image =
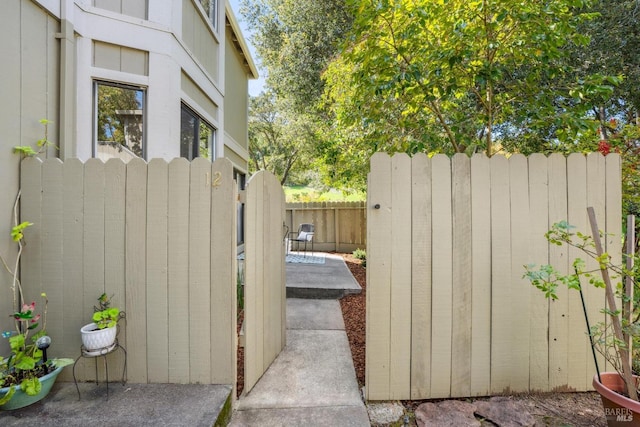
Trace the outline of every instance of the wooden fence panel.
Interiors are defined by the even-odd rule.
[[[490,159],[491,173],[491,239],[492,268],[491,345],[491,393],[503,393],[508,391],[512,369],[512,362],[511,351],[513,344],[511,338],[511,323],[514,319],[513,300],[511,285],[511,253],[510,196],[509,164],[507,159],[501,156],[494,156]]]
[[[369,177],[368,226],[367,354],[366,393],[369,400],[441,398],[476,396],[507,392],[588,390],[594,371],[577,293],[558,288],[560,299],[551,303],[523,277],[525,264],[552,264],[561,271],[568,272],[575,253],[547,242],[543,234],[556,222],[567,220],[587,234],[586,206],[594,206],[601,222],[600,228],[613,235],[607,238],[607,244],[619,253],[621,222],[620,156],[572,155],[568,158],[558,154],[502,157],[477,155],[470,159],[464,156],[416,156],[409,162],[405,155],[390,156],[377,154],[372,157]],[[601,290],[585,286],[589,314],[595,323],[604,317],[600,312],[604,299]],[[399,304],[411,308],[410,323],[398,309]],[[410,327],[410,356],[397,354],[404,351]],[[404,219],[406,211],[411,213],[411,220]],[[411,258],[410,266],[406,267],[405,257]]]
[[[528,389],[530,380],[529,373],[530,324],[531,318],[520,313],[529,313],[531,296],[530,291],[531,286],[527,280],[522,278],[524,265],[529,264],[531,256],[529,250],[530,235],[528,167],[527,157],[517,154],[509,158],[510,203],[511,247],[511,274],[510,283],[512,315],[511,347],[510,351],[511,357],[510,388],[524,390]]]
[[[80,350],[80,327],[89,322],[98,298],[103,292],[112,297],[113,304],[126,312],[128,318],[121,325],[119,341],[127,350],[128,380],[132,382],[211,383],[234,384],[236,360],[236,217],[237,189],[233,179],[233,167],[228,160],[221,159],[212,164],[208,160],[200,159],[191,163],[179,158],[168,164],[164,160],[122,162],[118,160],[103,161],[92,159],[84,163],[73,159],[63,164],[58,160],[26,159],[22,171],[24,194],[21,216],[37,224],[28,230],[29,248],[24,254],[24,290],[30,296],[45,291],[49,294],[49,331],[54,339],[50,356],[78,357]],[[95,375],[93,363],[83,361],[76,371],[79,380],[93,380]],[[109,368],[116,373],[124,366],[123,354],[116,352],[110,356]],[[64,374],[67,381],[72,378],[69,368]],[[100,366],[99,378],[105,378]],[[283,246],[280,235],[276,244]]]
[[[572,292],[568,301],[568,358],[570,362],[568,366],[568,383],[573,384],[576,391],[585,391],[590,389],[590,380],[588,383],[586,374],[587,370],[594,371],[588,362],[591,358],[589,353],[584,351],[589,342],[586,332],[586,326],[580,299]],[[571,154],[567,159],[568,212],[567,219],[570,224],[576,227],[576,230],[590,230],[587,212],[587,180],[586,159],[584,155],[578,154]],[[569,261],[577,257],[584,258],[579,250],[575,248],[569,248]],[[584,283],[584,287],[588,288],[588,283]]]
[[[411,315],[411,247],[407,243],[411,242],[411,160],[408,155],[403,154],[392,157],[392,185],[403,190],[391,193],[391,226],[393,231],[392,235],[391,246],[397,249],[391,253],[391,281],[396,284],[391,290],[390,332],[391,336],[390,347],[396,350],[390,353],[390,392],[393,399],[410,399]]]
[[[430,272],[432,268],[431,259],[431,242],[432,224],[430,215],[424,215],[424,212],[430,212],[432,208],[431,191],[431,163],[425,154],[418,154],[412,158],[412,195],[411,218],[412,225],[411,242],[411,332],[411,399],[421,396],[430,394],[431,358],[431,297],[432,285]]]
[[[185,159],[173,159],[169,165],[168,214],[168,296],[170,303],[168,309],[168,335],[169,339],[168,360],[168,382],[173,383],[189,383],[189,317],[183,314],[189,311],[189,296],[185,289],[189,286],[189,205],[190,163]]]
[[[146,294],[147,318],[147,324],[148,382],[153,383],[169,383],[168,368],[169,338],[168,311],[168,286],[167,267],[168,247],[167,243],[168,227],[168,164],[160,159],[152,159],[148,165],[147,221],[146,244],[147,248],[146,259],[146,273],[148,290]]]
[[[284,193],[277,179],[270,172],[262,171],[253,176],[248,182],[246,192],[245,275],[245,352],[244,393],[248,393],[284,347],[286,343],[285,330],[286,326],[285,256],[284,238],[285,224]]]
[[[530,259],[526,264],[544,265],[549,263],[549,246],[544,238],[540,238],[549,230],[549,195],[548,158],[541,154],[535,154],[529,157],[529,205],[530,213],[529,218],[530,238]],[[529,291],[531,304],[529,313],[531,319],[529,333],[530,337],[529,358],[530,362],[529,369],[529,390],[545,392],[549,390],[549,349],[548,332],[549,302],[540,291],[529,285]]]
[[[371,159],[371,171],[368,178],[369,182],[368,202],[373,208],[368,218],[367,241],[376,243],[368,245],[367,252],[368,258],[377,261],[368,264],[367,272],[366,317],[367,342],[366,361],[366,381],[368,398],[374,400],[384,400],[390,397],[390,318],[391,306],[390,302],[391,270],[390,262],[391,254],[389,242],[391,237],[391,157],[376,152]]]
[[[490,390],[491,364],[491,344],[490,340],[491,322],[491,246],[490,159],[483,155],[479,154],[472,157],[471,164],[471,207],[472,271],[471,275],[472,285],[471,320],[472,324],[471,351],[472,356],[471,365],[471,395],[488,395]]]
[[[471,236],[471,183],[470,179],[471,171],[470,158],[464,154],[457,154],[451,159],[452,165],[452,281],[452,338],[451,395],[471,395],[471,373],[472,317],[467,315],[472,309],[472,302],[471,257],[472,253]]]
[[[301,223],[311,223],[315,225],[314,249],[320,251],[352,252],[356,249],[366,249],[366,202],[315,202],[311,203],[286,203],[286,224],[290,232],[296,232]]]
[[[560,287],[557,292],[559,299],[550,302],[549,327],[549,368],[550,390],[557,390],[568,384],[568,291],[565,287]],[[550,221],[549,228],[553,224],[567,219],[567,166],[565,156],[556,153],[549,156],[549,217]],[[567,274],[569,270],[568,249],[565,245],[561,246],[551,245],[549,253],[549,264],[553,265],[561,274]]]
[[[452,305],[452,241],[451,166],[449,158],[444,155],[437,155],[432,158],[432,217],[433,241],[439,242],[437,250],[432,252],[433,261],[432,268],[433,285],[432,290],[432,324],[431,334],[432,338],[431,373],[431,396],[438,398],[449,397],[451,392],[451,367]],[[389,248],[390,252],[396,248]],[[392,188],[392,192],[398,191]]]

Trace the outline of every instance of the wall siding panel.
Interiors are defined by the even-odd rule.
[[[404,155],[375,154],[371,161],[367,208],[368,275],[367,304],[367,355],[366,392],[368,400],[415,399],[479,396],[515,392],[589,390],[594,371],[577,293],[559,288],[560,300],[550,302],[523,277],[525,264],[552,264],[561,271],[568,272],[575,253],[547,242],[543,235],[555,223],[566,219],[587,234],[586,207],[595,206],[601,228],[613,234],[606,243],[619,252],[621,225],[620,156],[572,154],[568,159],[560,154],[504,157],[476,155],[470,159],[463,155],[427,157],[419,154],[409,162]],[[600,311],[604,298],[601,290],[585,287],[589,314],[593,323],[604,319]],[[406,323],[397,306],[411,307],[410,322]],[[401,355],[407,335],[407,328],[410,334],[410,352]],[[410,380],[408,386],[404,379],[407,366]]]

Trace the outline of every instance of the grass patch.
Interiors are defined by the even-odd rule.
[[[284,187],[286,202],[335,202],[366,201],[366,193],[357,191],[347,192],[333,189],[326,191],[319,190],[306,186],[286,186]]]

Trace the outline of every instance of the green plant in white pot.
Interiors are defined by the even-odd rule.
[[[585,307],[584,311],[587,330],[593,351],[596,374],[593,379],[593,386],[601,396],[607,421],[609,426],[640,426],[639,380],[633,371],[631,362],[632,344],[640,335],[640,326],[636,317],[631,316],[636,307],[631,307],[632,301],[629,290],[633,289],[640,274],[640,264],[633,250],[628,248],[623,257],[625,264],[617,265],[613,263],[609,254],[602,249],[601,233],[598,229],[593,208],[587,208],[591,225],[592,236],[575,231],[573,226],[564,221],[554,224],[545,236],[551,244],[569,246],[579,250],[589,259],[594,261],[595,269],[589,270],[585,261],[580,257],[573,259],[573,273],[563,274],[550,265],[537,266],[531,265],[525,266],[525,277],[548,298],[557,299],[557,287],[564,285],[579,292],[584,309],[584,299],[581,286],[583,281],[605,290],[606,304],[602,309],[608,320],[591,326]],[[596,351],[602,354],[616,372],[600,372],[596,355]],[[627,242],[635,243],[633,232],[635,226],[633,218],[629,218],[627,227],[628,231]]]
[[[116,346],[115,342],[117,334],[117,323],[121,316],[120,308],[110,307],[110,299],[104,292],[98,299],[99,305],[94,307],[94,312],[92,318],[93,322],[82,327],[81,332],[83,347],[84,352],[91,355],[108,353]]]

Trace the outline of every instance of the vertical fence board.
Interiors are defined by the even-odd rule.
[[[42,250],[41,246],[42,220],[42,161],[36,157],[22,160],[21,167],[21,193],[18,223],[27,221],[33,224],[25,230],[23,243],[25,247],[23,251],[20,268],[20,278],[23,289],[27,294],[26,288],[33,289],[26,298],[34,299],[38,294],[42,280]]]
[[[190,378],[189,371],[189,317],[183,314],[189,312],[189,296],[188,292],[189,278],[189,197],[190,165],[186,159],[173,159],[169,165],[168,212],[168,296],[170,303],[168,309],[169,338],[168,371],[168,378],[171,383],[188,383]]]
[[[577,391],[584,391],[590,388],[590,382],[586,381],[587,377],[586,372],[591,369],[586,358],[592,354],[587,351],[589,342],[579,293],[571,290],[568,296],[568,357],[570,362],[568,366],[568,384]],[[568,223],[575,227],[575,231],[580,231],[588,234],[589,226],[587,212],[587,190],[586,159],[584,155],[575,153],[570,155],[567,159],[568,212],[567,217]],[[577,258],[585,258],[582,252],[576,248],[568,247],[568,254],[570,263]],[[584,283],[584,287],[590,286],[588,283]]]
[[[371,157],[371,171],[369,175],[368,209],[372,209],[368,215],[367,242],[374,242],[368,245],[367,252],[368,263],[367,274],[367,308],[366,321],[367,337],[366,370],[367,398],[373,400],[387,399],[390,395],[389,384],[389,368],[390,358],[389,354],[390,336],[390,306],[389,302],[391,281],[390,250],[388,243],[391,238],[391,159],[386,154],[376,153]]]
[[[606,168],[605,157],[598,153],[592,153],[587,156],[587,207],[593,207],[598,220],[606,218],[605,201],[606,203]],[[605,322],[607,317],[599,312],[606,304],[605,290],[596,288],[592,286],[584,286],[585,296],[585,300],[588,310],[590,323],[593,325],[601,321]],[[597,353],[598,366],[603,371],[609,370],[614,368],[608,366],[604,357],[599,353]],[[591,372],[587,374],[586,382],[590,385],[595,369],[595,363],[591,359],[589,364],[592,368]],[[586,268],[594,270],[598,268],[597,262],[588,258]],[[591,236],[590,227],[581,232]],[[604,230],[605,224],[598,225]]]
[[[548,160],[543,154],[535,154],[529,157],[529,179],[530,233],[531,237],[530,248],[530,258],[525,264],[545,265],[549,263],[549,246],[544,236],[549,228],[549,209]],[[533,391],[540,391],[545,392],[549,390],[549,362],[548,358],[549,350],[548,332],[549,318],[549,302],[540,291],[532,286],[528,286],[531,302],[529,314],[532,320],[530,327],[529,367],[530,379],[529,389]]]
[[[246,271],[245,294],[245,389],[251,389],[261,374],[263,349],[262,332],[261,328],[263,316],[261,308],[262,296],[260,286],[263,280],[261,274],[262,252],[262,243],[260,239],[262,235],[261,219],[263,215],[262,204],[256,202],[262,197],[263,173],[251,178],[250,182],[253,186],[247,185],[246,206],[254,205],[256,209],[247,209],[247,225],[245,244],[245,265]],[[248,327],[248,325],[255,325],[255,327]]]
[[[391,257],[391,281],[396,285],[391,288],[390,337],[390,367],[390,393],[392,399],[410,399],[411,317],[411,248],[409,244],[412,235],[411,224],[411,160],[407,154],[399,154],[392,157],[392,185],[399,190],[391,193],[391,226],[392,232],[390,244],[392,248]]]
[[[611,257],[611,262],[615,265],[622,265],[622,205],[616,201],[621,200],[621,171],[620,164],[621,160],[619,155],[615,153],[611,153],[605,157],[605,170],[606,176],[604,181],[606,185],[605,194],[606,220],[602,217],[598,218],[599,228],[607,233],[603,238],[606,243],[606,250]],[[620,310],[622,307],[620,298],[616,298],[617,309]],[[610,322],[607,316],[605,320],[610,327]],[[615,280],[616,283],[620,280]]]
[[[63,349],[56,349],[53,355],[61,357],[75,357],[79,356],[81,341],[79,329],[90,320],[84,316],[84,300],[82,291],[84,258],[85,254],[83,248],[84,214],[83,190],[84,186],[84,165],[79,159],[70,159],[64,163],[63,180],[63,228],[64,232],[62,238],[64,254],[63,264],[64,288],[64,295]],[[72,380],[70,369],[65,369],[62,373],[61,380]]]
[[[451,164],[449,158],[444,155],[437,155],[432,158],[432,234],[433,241],[439,242],[437,251],[432,251],[433,280],[432,297],[432,341],[431,394],[434,398],[450,397],[451,367],[452,301],[452,228],[451,183]]]
[[[502,156],[497,155],[490,158],[491,170],[491,216],[492,238],[492,302],[491,315],[492,319],[491,338],[492,357],[491,370],[491,393],[499,393],[508,392],[510,385],[510,375],[513,361],[511,355],[512,340],[511,331],[511,323],[514,319],[514,313],[512,308],[511,265],[510,205],[509,200],[510,189],[508,160]]]
[[[432,267],[431,242],[432,225],[431,220],[431,169],[430,161],[425,154],[418,154],[412,158],[412,192],[411,219],[412,223],[411,244],[411,275],[412,279],[411,300],[411,399],[419,398],[430,394],[431,360],[431,277],[430,272]]]
[[[42,165],[42,200],[43,208],[41,236],[42,260],[43,272],[47,272],[45,281],[41,284],[40,293],[46,292],[48,300],[52,307],[64,307],[63,252],[63,172],[62,163],[57,159],[46,160]],[[55,343],[62,343],[64,339],[62,335],[64,331],[63,324],[64,310],[50,310],[47,315],[47,332]],[[37,307],[42,308],[42,298],[37,298],[39,294],[32,295],[33,300],[37,302]]]
[[[147,284],[146,300],[147,312],[147,325],[148,381],[152,383],[168,383],[168,356],[169,352],[168,335],[168,284],[167,271],[168,249],[167,241],[168,227],[168,164],[162,159],[153,159],[148,163],[147,192],[146,272]]]
[[[211,199],[212,203],[211,256],[210,263],[215,274],[211,274],[211,324],[216,326],[211,328],[211,338],[212,348],[211,352],[212,382],[219,384],[235,384],[236,372],[236,352],[228,349],[235,349],[237,345],[236,324],[236,284],[237,264],[235,231],[237,218],[236,212],[237,194],[237,188],[233,180],[233,166],[230,162],[219,159],[213,163],[213,176],[220,179],[212,188]]]
[[[453,253],[452,258],[453,267],[452,308],[452,333],[451,394],[455,396],[464,395],[471,395],[471,356],[472,334],[472,319],[470,315],[472,308],[472,275],[471,267],[472,263],[471,216],[471,165],[470,158],[465,154],[458,153],[452,157],[452,233],[453,237],[452,244]]]
[[[472,358],[471,365],[471,394],[481,396],[488,395],[490,391],[491,369],[491,237],[491,223],[490,186],[491,182],[489,158],[482,154],[476,154],[471,161],[471,214],[472,264],[472,299],[471,318],[472,326],[471,349]]]
[[[211,372],[209,363],[211,347],[209,327],[210,323],[210,272],[208,266],[210,259],[210,222],[211,218],[210,209],[211,186],[214,178],[211,174],[212,168],[210,160],[202,158],[196,158],[191,164],[189,236],[190,234],[189,251],[189,303],[190,321],[189,325],[190,343],[190,382],[194,383],[209,380]]]
[[[119,159],[109,159],[105,165],[105,188],[104,192],[106,201],[105,207],[105,292],[111,298],[112,306],[124,310],[126,301],[125,273],[125,216],[126,194],[126,164]],[[111,360],[110,364],[111,372],[122,373],[124,368],[125,358],[121,351],[117,351],[110,356]],[[121,322],[119,326],[118,339],[120,344],[126,343],[126,323]]]
[[[558,300],[550,301],[549,340],[549,372],[551,390],[562,390],[568,385],[568,317],[568,292],[566,287],[558,287]],[[566,158],[560,154],[552,154],[549,158],[549,213],[550,225],[567,219],[567,189]],[[562,274],[567,274],[569,270],[568,249],[564,246],[550,245],[550,257],[549,262]]]
[[[530,284],[523,276],[523,266],[529,262],[531,255],[529,250],[531,238],[530,234],[528,164],[525,156],[516,153],[509,158],[510,174],[510,192],[511,216],[510,220],[511,228],[511,279],[510,284],[512,300],[511,307],[513,312],[511,339],[512,345],[511,352],[511,381],[510,388],[516,390],[528,390],[530,378],[529,379],[530,317],[521,313],[530,313]]]
[[[104,162],[97,159],[91,159],[85,163],[84,176],[84,207],[85,217],[83,237],[83,249],[85,253],[83,268],[83,291],[84,299],[82,307],[83,317],[90,324],[93,312],[93,307],[97,304],[97,300],[105,291],[105,250],[104,246],[105,232],[105,196],[104,192],[105,180]],[[93,375],[93,364],[85,360],[84,368],[87,375]],[[101,368],[100,376],[105,375]]]
[[[135,159],[127,163],[126,204],[125,231],[126,269],[126,289],[127,334],[126,339],[128,374],[129,380],[135,383],[146,383],[148,379],[147,365],[147,343],[146,270],[146,210],[147,190],[147,165],[143,160]]]

